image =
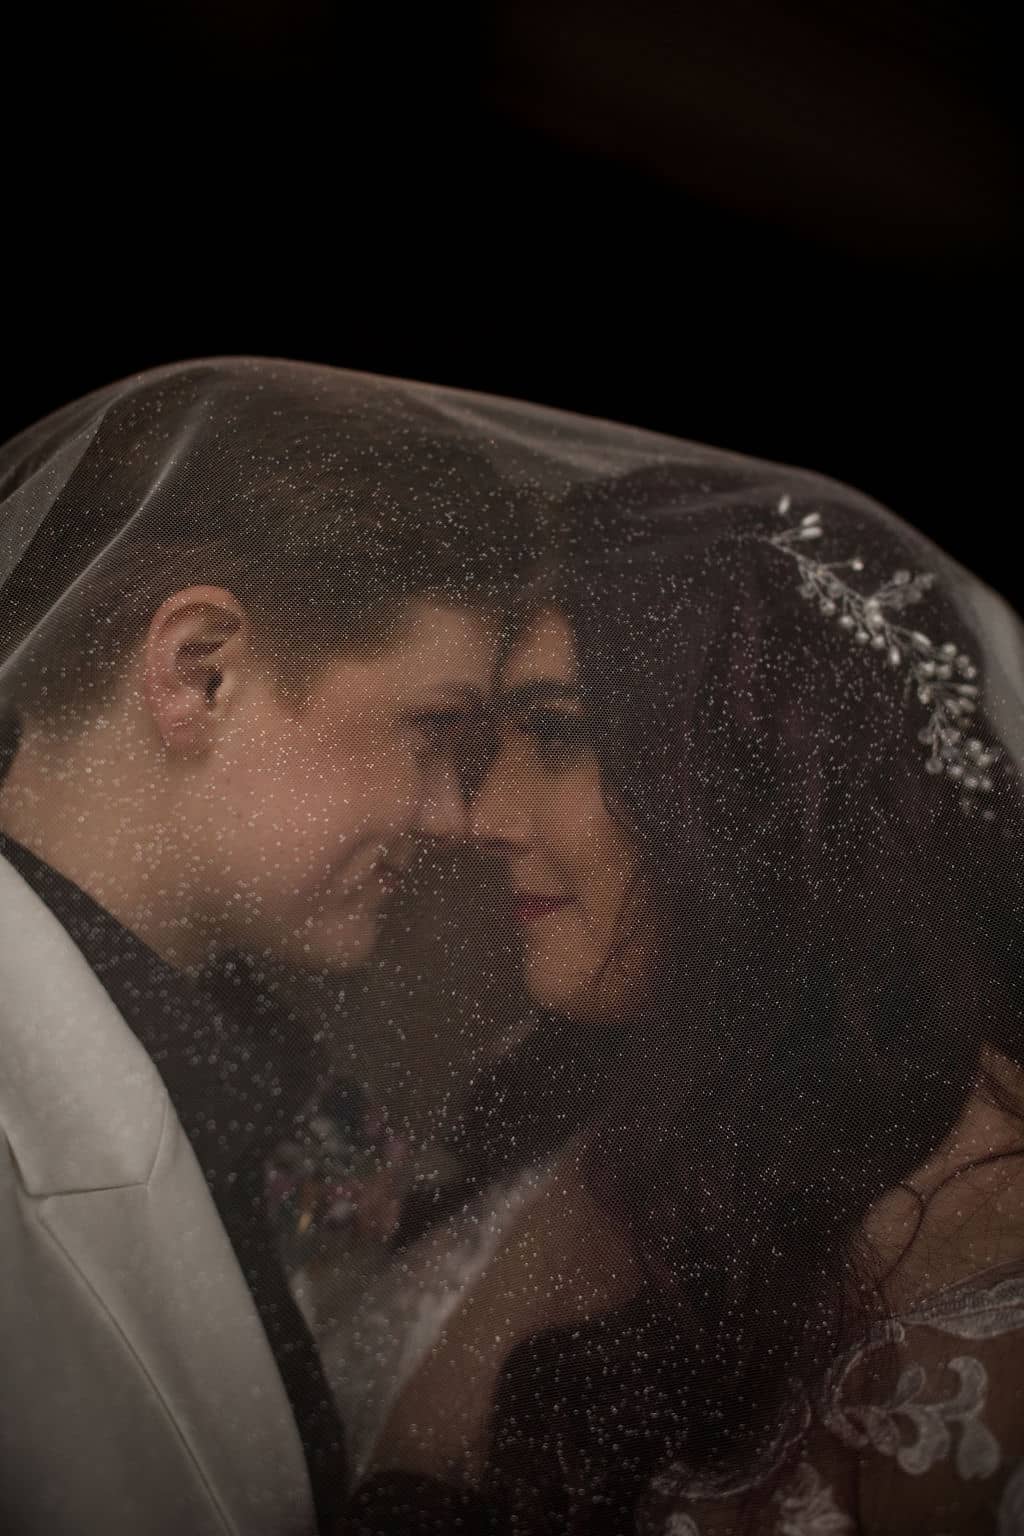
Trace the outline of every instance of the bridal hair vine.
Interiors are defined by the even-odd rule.
[[[988,771],[1002,754],[968,732],[979,700],[978,667],[952,640],[937,644],[919,630],[909,629],[890,617],[917,603],[936,582],[932,573],[913,575],[905,569],[896,570],[887,582],[865,597],[837,574],[840,570],[864,571],[864,560],[859,556],[829,563],[814,558],[801,547],[822,537],[821,513],[812,512],[763,540],[795,560],[800,578],[799,594],[805,601],[816,602],[822,614],[849,635],[853,643],[884,655],[890,668],[905,671],[904,703],[913,688],[918,702],[929,710],[928,721],[916,734],[928,753],[924,766],[929,775],[942,776],[957,785],[961,809],[970,816],[978,812],[978,797],[990,794],[994,786]],[[786,517],[791,507],[790,495],[783,495],[776,506],[776,515]],[[984,820],[994,820],[994,810],[985,805],[980,812]]]

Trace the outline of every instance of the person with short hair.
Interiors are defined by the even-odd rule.
[[[487,688],[496,642],[493,573],[465,558],[466,529],[502,528],[509,493],[492,469],[416,392],[304,365],[227,358],[169,367],[109,387],[58,412],[0,450],[0,690],[6,763],[0,794],[0,1051],[3,1057],[0,1342],[6,1381],[0,1433],[0,1525],[23,1534],[238,1532],[269,1535],[329,1528],[346,1489],[345,1436],[312,1339],[287,1283],[265,1208],[266,1161],[329,1071],[322,1039],[307,1037],[274,990],[282,967],[346,980],[368,961],[386,909],[420,840],[459,839],[466,808],[450,743]]]

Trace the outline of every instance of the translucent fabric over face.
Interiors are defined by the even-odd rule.
[[[3,1051],[0,1342],[10,1379],[0,1419],[0,1513],[24,1533],[489,1533],[494,1536],[1000,1532],[1024,1530],[1024,1044],[1021,971],[1024,646],[1020,620],[999,596],[885,508],[820,476],[526,404],[290,362],[221,358],[170,366],[97,391],[0,449],[0,1033]]]

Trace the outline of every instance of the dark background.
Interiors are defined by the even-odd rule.
[[[173,8],[78,9],[69,17],[36,4],[7,23],[4,101],[11,182],[2,436],[94,385],[163,361],[225,351],[284,355],[525,397],[815,468],[856,484],[917,524],[1024,608],[1024,578],[1011,554],[1019,517],[1014,454],[1019,406],[1014,55],[995,15],[966,0],[783,0],[778,5],[744,0],[488,0],[401,12],[387,5],[342,8],[322,0],[183,0]]]

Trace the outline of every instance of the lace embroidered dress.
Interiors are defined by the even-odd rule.
[[[275,360],[220,358],[177,364],[107,387],[27,430],[0,457],[0,825],[182,972],[232,981],[240,957],[274,1025],[272,1070],[196,1050],[189,1070],[236,1083],[237,1110],[208,1116],[202,1130],[229,1157],[268,1111],[278,1078],[304,1104],[325,1087],[318,1052],[355,1077],[416,1147],[436,1145],[458,1122],[459,1208],[404,1241],[352,1242],[321,1293],[308,1256],[318,1222],[343,1228],[378,1169],[375,1136],[355,1134],[341,1099],[328,1166],[295,1141],[265,1191],[323,1352],[291,1396],[324,1536],[832,1536],[1003,1536],[1022,1527],[1024,1198],[989,1242],[961,1244],[960,1185],[924,1240],[913,1285],[878,1300],[852,1246],[867,1212],[940,1156],[948,1176],[1024,1141],[1024,624],[1000,597],[895,513],[821,475],[515,401]],[[0,1330],[18,1438],[0,1437],[0,1485],[21,1487],[18,1527],[55,1535],[46,1502],[75,1455],[84,1465],[134,1426],[93,1372],[75,1372],[75,1412],[57,1412],[46,1395],[70,1356],[45,1314],[43,1249],[26,1278],[0,1288]],[[191,1373],[178,1418],[188,1431],[226,1380],[194,1306],[172,1340],[147,1322],[147,1344]],[[262,1191],[233,1184],[228,1228],[268,1248]],[[210,1248],[208,1279],[249,1319],[256,1289]],[[251,1481],[231,1414],[211,1420],[209,1454]],[[160,1281],[141,1225],[133,1307],[141,1327]],[[64,1094],[30,1141],[48,1152],[76,1134]],[[780,1431],[777,1463],[758,1453],[780,1404],[801,1392],[812,1407]],[[96,1093],[98,1147],[137,1109]],[[0,1138],[25,1134],[26,1099],[12,1084]],[[587,1155],[546,1181],[546,1160],[578,1136]],[[25,1040],[50,978],[25,976]],[[0,1233],[0,1257],[21,1252],[21,1207]],[[1001,538],[1000,507],[968,505],[963,512]],[[110,1463],[104,1508],[140,1467]],[[324,1375],[346,1422],[323,1435]],[[999,1097],[982,1103],[989,1055],[1002,1062]],[[729,1456],[747,1485],[714,1483]]]
[[[859,1342],[836,1363],[819,1406],[781,1438],[759,1480],[713,1481],[680,1463],[667,1468],[653,1481],[650,1503],[638,1525],[644,1536],[730,1536],[748,1531],[771,1536],[836,1536],[861,1531],[937,1536],[963,1535],[1020,1536],[1024,1531],[1024,1426],[1014,1401],[1024,1369],[1024,1261],[995,1268],[930,1295]],[[894,1347],[894,1378],[888,1391],[864,1389],[872,1356],[887,1345]],[[750,1494],[760,1486],[764,1494],[751,1518]]]

